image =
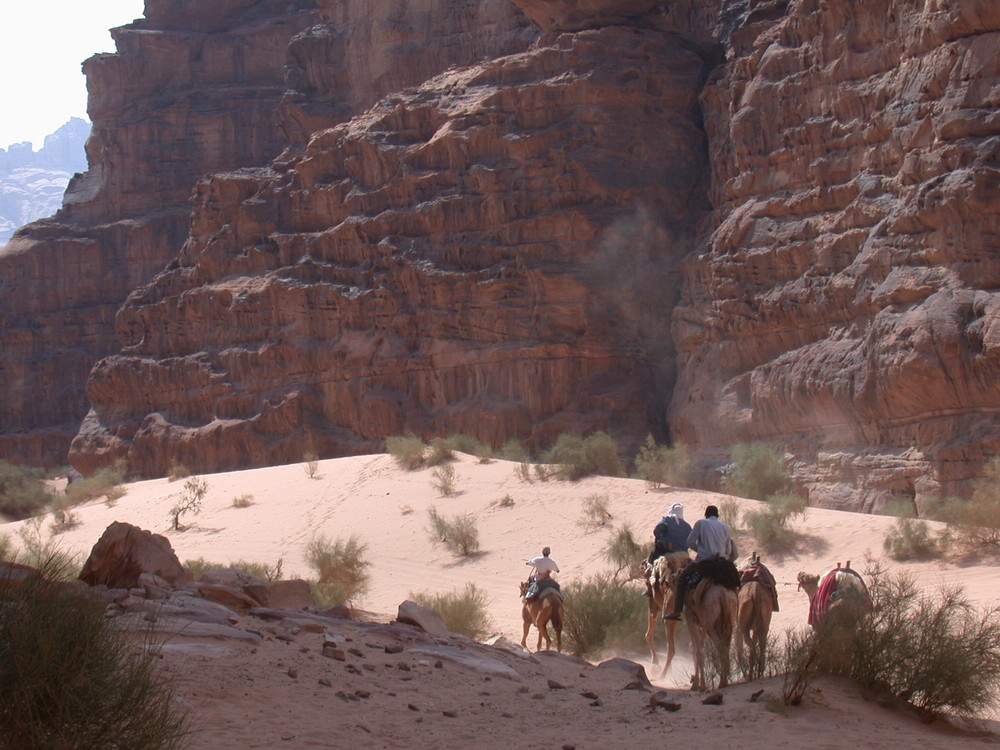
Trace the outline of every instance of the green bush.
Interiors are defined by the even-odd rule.
[[[624,474],[623,467],[619,458],[617,446],[612,438],[604,432],[596,432],[586,437],[565,433],[561,434],[554,445],[545,455],[544,462],[548,464],[558,464],[561,479],[576,480],[589,475],[597,475],[618,477]]]
[[[630,526],[626,523],[612,534],[602,552],[603,556],[614,568],[616,579],[623,571],[631,576],[642,569],[642,565],[647,556],[641,545],[636,542]]]
[[[137,644],[134,636],[110,622],[104,615],[104,605],[78,591],[41,580],[18,589],[14,597],[0,606],[0,748],[7,750],[41,749],[78,750],[113,748],[121,750],[172,750],[182,748],[189,732],[187,715],[175,704],[173,683],[157,670],[157,656],[151,640]]]
[[[997,707],[1000,684],[1000,606],[982,610],[974,608],[960,587],[946,587],[927,595],[912,576],[902,573],[888,575],[878,568],[868,574],[872,608],[843,622],[829,616],[817,632],[798,637],[786,647],[786,662],[796,670],[786,682],[786,700],[800,699],[813,673],[843,673],[866,687],[902,699],[928,715],[951,712],[970,717]]]
[[[754,536],[760,549],[770,552],[787,551],[794,543],[796,536],[789,526],[790,520],[805,513],[806,504],[803,499],[790,496],[771,496],[767,508],[759,510],[749,510],[744,513],[743,520],[749,530]]]
[[[449,442],[443,438],[434,438],[430,444],[430,453],[426,460],[427,465],[437,467],[455,459],[454,452]]]
[[[457,515],[449,519],[439,513],[434,506],[427,510],[430,522],[429,534],[432,544],[441,544],[454,554],[462,556],[468,556],[479,550],[479,536],[474,516],[470,514],[462,515]]]
[[[262,581],[276,581],[281,579],[283,564],[283,559],[279,558],[275,564],[271,565],[264,563],[241,560],[232,561],[226,564],[211,561],[201,558],[185,560],[184,567],[192,574],[194,581],[200,581],[208,571],[219,568],[235,570]]]
[[[454,466],[450,464],[445,464],[435,468],[432,473],[433,483],[434,486],[442,496],[449,496],[455,494],[456,490],[455,480],[456,474]]]
[[[472,639],[481,639],[489,634],[492,624],[487,612],[488,597],[485,591],[477,587],[475,583],[470,582],[465,585],[464,590],[433,594],[425,593],[411,593],[410,598],[419,605],[432,609],[440,614],[450,632],[463,634]]]
[[[412,435],[404,436],[391,436],[386,439],[386,450],[396,461],[399,466],[407,470],[414,470],[423,465],[425,446],[421,439]]]
[[[53,501],[53,496],[43,483],[43,472],[39,469],[14,465],[0,458],[0,513],[17,520],[26,518],[41,511]]]
[[[364,558],[368,547],[353,534],[345,540],[341,539],[333,541],[325,536],[321,535],[315,537],[308,543],[305,556],[307,564],[316,572],[318,580],[313,592],[319,602],[325,604],[343,604],[353,602],[368,591],[370,576],[368,569],[371,563]]]
[[[563,588],[567,615],[563,631],[573,655],[595,657],[609,651],[629,651],[644,648],[648,609],[647,602],[636,589],[607,574],[598,574],[584,581],[570,583]]]
[[[728,498],[719,502],[718,506],[719,510],[719,519],[730,527],[731,531],[735,533],[743,530],[744,522],[744,515],[739,502],[733,498]]]
[[[927,559],[940,556],[941,550],[937,540],[932,537],[929,526],[927,522],[908,518],[900,517],[886,535],[883,545],[886,553],[895,560]]]
[[[192,477],[185,482],[184,491],[178,496],[175,504],[169,512],[171,517],[174,530],[181,530],[180,521],[181,516],[186,513],[196,514],[200,513],[202,500],[208,489],[207,479]]]
[[[644,479],[651,488],[657,488],[663,485],[678,486],[687,486],[690,476],[690,457],[687,447],[682,444],[671,446],[659,446],[649,433],[635,460],[636,470],[639,478]]]
[[[983,477],[974,483],[972,496],[969,500],[952,499],[943,504],[936,515],[947,522],[949,535],[962,544],[974,546],[1000,545],[1000,457],[995,457],[986,465]]]
[[[739,497],[762,500],[781,492],[787,487],[788,478],[784,455],[762,442],[738,443],[732,450],[732,464],[724,482],[725,491]]]
[[[601,495],[593,494],[584,499],[582,510],[582,515],[578,525],[585,527],[596,527],[603,526],[614,517],[610,512],[610,500],[607,494]]]
[[[462,434],[453,434],[445,439],[445,443],[450,450],[459,452],[478,457],[481,459],[491,459],[493,456],[493,450],[489,445],[485,444],[470,436]]]
[[[126,461],[120,459],[112,466],[99,469],[92,476],[79,480],[68,485],[65,492],[66,497],[71,505],[75,505],[92,500],[104,497],[113,502],[125,494],[125,490],[120,486],[124,480],[127,469]]]
[[[505,442],[500,451],[500,457],[504,460],[522,463],[530,463],[530,454],[521,442],[515,438],[511,438]]]

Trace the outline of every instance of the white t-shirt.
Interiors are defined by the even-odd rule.
[[[539,574],[544,573],[559,572],[559,569],[557,565],[550,557],[540,556],[526,562],[526,564],[533,567]]]

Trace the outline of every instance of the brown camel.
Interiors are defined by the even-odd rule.
[[[760,576],[758,570],[758,574],[741,586],[738,595],[738,609],[737,622],[738,644],[741,648],[747,649],[762,661],[765,654],[770,625],[775,607],[775,596],[765,583],[756,579]],[[747,571],[760,565],[759,558],[755,552],[741,568],[741,574],[747,575]]]
[[[705,670],[709,643],[713,646],[720,661],[720,687],[727,687],[730,669],[730,648],[738,610],[737,593],[705,577],[688,595],[689,601],[685,609],[685,616],[691,636],[695,666],[691,681],[693,690],[705,690],[707,685]]]
[[[540,652],[543,636],[546,642],[546,650],[551,649],[552,639],[548,632],[548,623],[552,623],[556,635],[557,651],[561,653],[561,639],[564,617],[564,607],[562,595],[557,589],[547,588],[531,601],[523,603],[522,612],[523,628],[522,647],[527,650],[526,642],[531,625],[535,625],[538,630],[538,639],[536,650]],[[530,583],[523,581],[520,585],[522,600]]]
[[[675,596],[675,582],[677,573],[690,563],[690,558],[687,552],[680,552],[661,556],[654,561],[647,578],[650,591],[648,602],[648,619],[645,637],[653,665],[659,664],[655,646],[655,633],[659,622],[663,622],[667,643],[667,652],[666,659],[660,674],[660,680],[666,675],[670,668],[676,652],[675,643],[676,631],[680,621],[663,619],[664,614],[673,611]]]
[[[859,614],[872,606],[871,597],[864,582],[850,567],[850,560],[843,568],[838,561],[836,568],[825,573],[822,577],[804,572],[797,573],[798,588],[806,593],[810,601],[809,624],[814,630],[819,628],[825,619],[834,613],[841,622],[845,618],[856,619]],[[822,589],[825,593],[817,600]]]

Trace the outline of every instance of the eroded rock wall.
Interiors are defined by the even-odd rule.
[[[87,387],[94,410],[73,445],[73,461],[82,469],[126,455],[132,468],[147,476],[162,474],[175,459],[195,471],[301,460],[307,450],[326,456],[377,449],[386,436],[410,431],[426,436],[463,432],[497,445],[512,436],[545,446],[561,432],[606,429],[619,436],[641,439],[661,409],[674,375],[667,320],[696,216],[704,209],[705,146],[695,103],[705,73],[703,60],[670,35],[651,30],[614,26],[543,38],[529,50],[443,73],[417,88],[390,95],[365,114],[312,137],[302,157],[290,154],[265,169],[219,174],[201,183],[192,233],[176,263],[130,298],[117,317],[123,351],[95,366]]]
[[[711,149],[713,210],[698,251],[687,263],[683,299],[673,317],[681,373],[669,416],[673,437],[696,446],[703,475],[716,478],[732,444],[746,440],[765,440],[790,451],[796,475],[814,503],[852,509],[877,509],[888,499],[924,500],[964,491],[986,457],[1000,453],[1000,291],[1000,6],[989,0],[804,1],[731,4],[730,57],[704,91],[703,102]]]

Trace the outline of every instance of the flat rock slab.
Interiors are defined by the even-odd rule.
[[[437,658],[455,663],[487,676],[499,676],[518,681],[522,679],[519,673],[511,667],[495,659],[474,654],[461,649],[445,646],[426,646],[408,649],[407,653],[413,655],[421,655]]]
[[[199,622],[184,619],[162,618],[152,623],[137,623],[136,631],[146,628],[153,632],[169,634],[189,638],[210,638],[222,640],[233,640],[251,643],[258,643],[262,641],[261,635],[220,624]]]

